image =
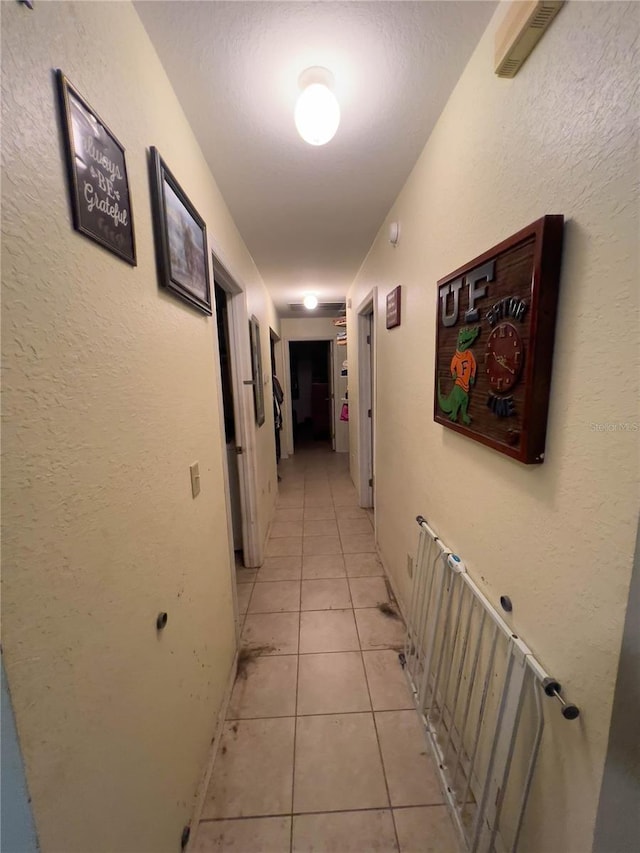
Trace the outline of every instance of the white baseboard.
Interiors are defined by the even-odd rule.
[[[196,792],[194,808],[189,825],[191,829],[189,841],[185,849],[185,853],[190,853],[194,850],[195,840],[204,805],[206,795],[213,772],[222,736],[223,728],[236,677],[239,651],[236,651],[228,678],[222,703],[218,714],[214,737],[209,750],[202,775]]]

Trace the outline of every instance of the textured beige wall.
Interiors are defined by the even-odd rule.
[[[3,650],[41,843],[45,852],[177,851],[211,739],[235,647],[221,446],[215,324],[158,289],[152,237],[146,149],[155,144],[208,225],[210,245],[246,289],[249,310],[261,319],[264,366],[268,377],[268,324],[276,323],[272,307],[133,6],[127,3],[36,3],[33,13],[17,3],[2,3],[3,190],[2,194],[3,372]],[[135,269],[72,230],[52,68],[60,66],[112,129],[126,148],[139,264]],[[266,532],[275,493],[272,415],[267,405],[267,423],[258,433],[259,524]],[[189,463],[200,462],[202,492],[195,501],[190,494]],[[163,635],[156,636],[155,617],[163,609],[170,615]]]
[[[417,542],[416,514],[423,513],[448,545],[459,552],[491,600],[508,593],[515,604],[511,622],[583,711],[578,723],[565,722],[552,702],[531,812],[523,849],[537,853],[584,853],[590,849],[603,765],[632,561],[638,506],[638,431],[595,431],[591,425],[609,422],[638,424],[638,129],[637,72],[638,5],[623,3],[568,3],[514,81],[493,76],[493,32],[505,9],[499,8],[452,95],[409,180],[394,205],[349,293],[354,309],[373,286],[378,285],[376,490],[377,534],[381,551],[404,601],[408,597],[407,553],[414,553]],[[526,467],[432,422],[436,280],[546,213],[563,213],[567,219],[545,464]],[[384,297],[397,283],[403,285],[402,327],[384,330]],[[357,482],[357,388],[351,388],[352,474]],[[356,374],[355,314],[349,311],[350,369]],[[387,241],[388,221],[401,222],[401,240],[396,250]]]

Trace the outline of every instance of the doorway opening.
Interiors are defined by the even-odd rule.
[[[258,492],[254,413],[246,377],[251,375],[251,357],[248,314],[245,293],[219,259],[213,254],[215,316],[220,375],[220,430],[224,436],[225,448],[223,452],[226,502],[228,522],[228,547],[231,567],[235,578],[237,567],[253,568],[262,565],[264,549],[259,526],[258,509]],[[235,582],[233,583],[237,632],[240,625]]]
[[[236,435],[236,423],[234,403],[232,368],[232,356],[230,340],[229,307],[229,294],[214,280],[218,342],[220,362],[221,382],[227,465],[229,481],[229,502],[234,550],[237,560],[242,561],[243,538],[242,531],[242,511]]]
[[[289,345],[291,388],[291,411],[294,447],[329,445],[333,450],[333,380],[332,349],[330,340],[315,340],[313,341],[291,341]]]

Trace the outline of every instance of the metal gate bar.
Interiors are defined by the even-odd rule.
[[[408,614],[403,665],[435,759],[441,783],[464,849],[472,853],[516,853],[542,739],[544,720],[541,696],[545,694],[561,701],[563,717],[574,720],[580,712],[562,698],[560,684],[546,673],[525,643],[514,633],[469,576],[463,562],[446,547],[421,515],[417,517],[420,533]]]

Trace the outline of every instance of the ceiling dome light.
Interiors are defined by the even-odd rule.
[[[306,309],[310,310],[314,310],[318,304],[318,300],[316,296],[312,294],[308,294],[303,298],[303,303]]]
[[[319,67],[313,67],[303,71],[299,78],[299,84],[302,91],[297,100],[294,115],[296,127],[302,139],[312,145],[318,146],[323,145],[330,141],[336,133],[340,120],[340,108],[331,88],[333,84],[333,75],[327,69]]]

